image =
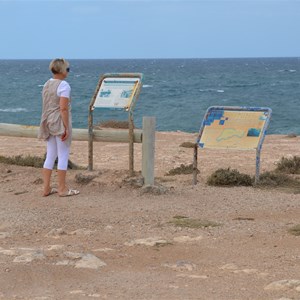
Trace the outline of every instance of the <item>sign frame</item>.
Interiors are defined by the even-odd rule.
[[[212,111],[222,112],[226,111],[233,112],[263,112],[266,118],[264,124],[259,133],[257,146],[252,148],[243,148],[223,147],[227,149],[244,150],[256,150],[256,167],[255,180],[255,184],[259,182],[260,162],[260,155],[262,147],[263,142],[265,138],[267,128],[268,128],[272,114],[272,109],[268,107],[257,107],[235,106],[210,106],[207,110],[204,116],[194,148],[193,167],[193,185],[197,184],[197,172],[198,148],[205,148],[205,145],[200,142],[206,126],[208,123],[209,117]],[[218,149],[218,147],[207,147],[209,148]],[[257,135],[254,136],[257,137]]]
[[[88,125],[89,141],[88,170],[93,171],[93,111],[97,109],[101,109],[122,110],[128,112],[129,130],[129,168],[130,176],[134,176],[134,159],[133,161],[134,153],[134,128],[133,111],[140,94],[143,82],[143,73],[106,73],[101,75],[97,85],[96,89],[92,98],[89,105]],[[101,87],[107,79],[115,80],[126,82],[132,79],[137,79],[133,87],[130,95],[128,100],[127,105],[122,106],[118,105],[108,106],[95,106],[95,103],[100,92]]]

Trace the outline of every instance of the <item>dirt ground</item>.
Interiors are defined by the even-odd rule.
[[[62,198],[55,194],[48,197],[41,197],[42,190],[41,169],[0,164],[0,299],[128,299],[132,300],[153,299],[215,299],[219,300],[270,299],[278,300],[300,299],[300,236],[293,235],[287,230],[300,223],[300,193],[275,189],[267,190],[250,187],[221,188],[208,186],[205,179],[219,167],[230,167],[251,175],[255,174],[255,151],[199,150],[199,184],[193,187],[191,175],[164,176],[169,170],[182,164],[191,164],[193,155],[192,149],[180,147],[181,142],[194,142],[195,135],[181,132],[158,132],[156,136],[156,163],[155,172],[157,183],[166,188],[167,192],[160,195],[150,193],[126,180],[128,173],[128,144],[95,143],[94,156],[95,168],[93,172],[82,170],[68,170],[68,185],[80,190],[80,195]],[[272,170],[282,156],[300,155],[299,137],[275,136],[271,135],[266,137],[262,150],[261,171]],[[44,155],[45,143],[34,139],[0,137],[0,155]],[[73,142],[71,160],[82,166],[87,166],[87,142]],[[174,225],[173,221],[184,217],[206,221],[212,226],[196,228]],[[135,170],[141,171],[141,144],[135,144]],[[75,177],[79,174],[96,176],[89,184],[78,184]],[[53,186],[56,186],[56,170],[53,174]]]

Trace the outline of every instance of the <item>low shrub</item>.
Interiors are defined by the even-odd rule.
[[[106,128],[123,129],[129,129],[129,122],[127,121],[112,120],[108,120],[106,121],[100,122],[99,124],[95,125],[95,128]],[[135,129],[135,126],[134,127]]]
[[[11,165],[28,166],[38,168],[42,168],[44,163],[44,158],[35,156],[28,155],[26,156],[17,155],[17,156],[8,157],[4,156],[0,156],[0,163],[10,164]]]
[[[267,186],[272,187],[285,186],[290,185],[297,182],[297,181],[289,177],[288,175],[273,171],[268,171],[263,173],[262,173],[259,178],[258,186]]]
[[[300,174],[300,157],[298,156],[293,156],[292,158],[288,158],[282,157],[280,161],[277,164],[277,166],[276,171],[277,171],[289,174]]]
[[[183,142],[180,146],[180,147],[189,148],[194,148],[195,144],[196,143],[190,142]]]
[[[181,164],[180,166],[172,169],[164,175],[169,176],[171,176],[183,174],[192,174],[193,172],[193,164],[187,165]],[[197,170],[197,173],[199,173],[199,170]]]
[[[45,156],[43,157],[34,156],[28,155],[24,156],[20,155],[14,156],[9,157],[0,155],[0,163],[4,163],[6,164],[22,166],[39,168],[43,168],[43,165],[45,160]],[[75,164],[70,160],[68,162],[68,169],[78,170],[85,169]],[[57,161],[56,159],[55,165],[57,165]]]
[[[292,235],[299,236],[300,236],[300,224],[299,224],[297,225],[296,225],[288,230],[290,234],[291,233]]]
[[[197,228],[216,227],[221,225],[221,224],[211,221],[198,219],[194,219],[183,216],[174,216],[172,220],[168,222],[168,223],[178,227],[193,228]]]
[[[253,184],[253,179],[250,175],[241,173],[237,170],[233,169],[232,171],[230,168],[226,169],[220,168],[210,175],[207,181],[207,184],[213,186],[252,186]]]

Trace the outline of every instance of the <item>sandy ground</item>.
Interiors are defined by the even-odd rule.
[[[69,186],[80,189],[81,194],[75,197],[60,198],[56,195],[42,197],[41,169],[0,164],[0,299],[206,299],[300,299],[300,237],[289,234],[288,229],[300,223],[300,194],[275,190],[265,190],[249,187],[221,188],[206,186],[206,178],[219,167],[230,167],[251,175],[255,174],[255,152],[247,151],[200,150],[199,155],[199,185],[192,186],[192,175],[164,176],[167,171],[182,164],[191,164],[193,155],[192,149],[179,147],[182,142],[194,141],[196,135],[179,132],[167,133],[159,132],[156,136],[156,181],[169,189],[166,194],[158,195],[143,193],[143,189],[134,187],[123,182],[128,175],[128,144],[95,143],[95,169],[91,174],[97,176],[87,185],[76,183],[75,176],[80,173],[88,175],[88,171],[72,170],[68,172]],[[284,136],[267,136],[263,148],[261,162],[262,171],[274,169],[277,161],[283,156],[299,155],[299,137],[291,138]],[[45,143],[34,139],[0,137],[0,155],[44,155]],[[177,227],[170,223],[174,216],[183,216],[218,223],[217,227],[195,228]],[[82,166],[87,166],[87,142],[73,142],[71,160]],[[135,144],[135,170],[141,171],[141,144]],[[53,185],[57,184],[55,170],[53,176]]]

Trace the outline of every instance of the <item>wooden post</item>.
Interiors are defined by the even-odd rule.
[[[156,121],[155,117],[143,117],[143,130],[142,153],[142,175],[144,178],[144,185],[154,185],[154,171],[155,149],[155,125]]]
[[[197,165],[198,155],[198,143],[195,143],[194,148],[193,165],[193,185],[196,185],[197,183],[197,175],[198,169]]]
[[[134,176],[134,128],[133,115],[132,110],[129,110],[129,174],[131,177]]]
[[[37,138],[39,126],[25,125],[14,124],[4,123],[0,123],[0,136],[18,137],[31,138]],[[92,131],[93,142],[106,142],[125,143],[129,143],[129,137],[128,132],[123,130],[103,129],[100,130],[94,129]],[[72,141],[89,141],[89,131],[86,129],[72,128]],[[142,143],[142,137],[143,133],[141,129],[136,129],[133,136],[134,140],[134,143]]]

